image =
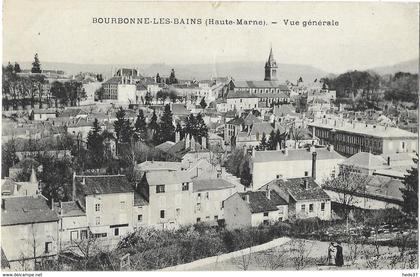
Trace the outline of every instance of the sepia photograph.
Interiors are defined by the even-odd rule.
[[[3,276],[41,276],[49,273],[104,271],[130,272],[143,271],[237,271],[284,271],[293,275],[299,272],[332,271],[392,270],[395,276],[417,277],[419,257],[418,235],[419,67],[419,2],[190,2],[180,1],[162,2],[87,0],[4,0],[2,32],[1,209],[1,269]],[[42,275],[21,275],[39,271]]]

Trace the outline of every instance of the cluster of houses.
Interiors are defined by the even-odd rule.
[[[9,169],[8,176],[3,179],[1,193],[2,267],[17,270],[31,269],[62,252],[76,253],[81,241],[92,240],[104,247],[113,247],[125,236],[140,228],[176,229],[182,226],[201,224],[236,229],[302,218],[318,217],[323,220],[330,220],[336,217],[331,204],[339,201],[339,192],[331,188],[322,187],[325,181],[337,177],[341,172],[348,171],[367,176],[365,191],[357,194],[354,205],[366,209],[399,208],[403,200],[400,189],[407,170],[414,166],[413,159],[418,151],[418,135],[409,131],[400,129],[381,116],[370,122],[360,120],[354,116],[346,116],[333,105],[336,94],[319,80],[304,85],[301,77],[296,83],[279,83],[277,76],[278,67],[271,50],[265,66],[265,80],[239,81],[228,78],[217,78],[212,80],[171,82],[169,77],[143,77],[137,69],[120,68],[106,82],[89,81],[89,76],[83,77],[92,97],[99,87],[103,90],[100,101],[76,107],[53,110],[34,110],[13,115],[9,112],[3,114],[2,142],[14,141],[17,146],[20,140],[33,140],[38,144],[48,139],[57,141],[55,149],[41,149],[58,158],[71,157],[72,153],[60,140],[63,136],[74,136],[79,143],[84,143],[95,119],[102,129],[112,132],[117,109],[122,106],[130,122],[134,122],[141,108],[148,123],[153,113],[160,117],[165,103],[156,99],[145,105],[147,95],[154,97],[162,90],[173,91],[182,98],[175,101],[167,100],[173,115],[173,125],[182,125],[190,114],[200,114],[208,128],[208,137],[199,139],[186,135],[183,139],[177,131],[174,140],[157,145],[155,149],[172,157],[174,161],[146,161],[135,165],[133,176],[130,180],[124,175],[105,175],[78,172],[73,175],[71,199],[65,202],[56,202],[43,196],[33,167],[28,183],[16,181],[26,159],[33,159],[40,150],[18,147],[16,152],[19,162]],[[241,184],[240,178],[225,171],[224,162],[232,151],[243,151],[249,158],[251,184],[248,188]],[[278,141],[275,148],[261,147],[263,140],[273,140],[272,133]],[[301,97],[305,98],[306,106],[304,110],[295,103]],[[109,139],[108,146],[115,155],[115,145]],[[200,99],[206,99],[207,107],[199,106]]]

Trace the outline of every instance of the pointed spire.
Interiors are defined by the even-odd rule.
[[[270,52],[268,60],[270,62],[274,60],[273,49],[272,51],[272,46],[270,43]]]
[[[33,167],[31,169],[31,175],[29,181],[31,183],[38,183],[35,171]]]

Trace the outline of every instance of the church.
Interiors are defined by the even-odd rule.
[[[229,84],[229,91],[227,95],[227,100],[228,108],[232,110],[235,109],[239,111],[249,109],[268,108],[278,103],[288,103],[290,100],[290,91],[286,85],[279,82],[277,76],[277,72],[278,68],[276,60],[275,61],[273,51],[271,47],[267,62],[265,64],[265,76],[264,80],[250,81],[239,81],[231,80]]]

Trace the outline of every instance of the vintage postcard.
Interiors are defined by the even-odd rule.
[[[410,270],[404,276],[416,277],[418,266],[418,211],[419,3],[382,2],[161,2],[72,0],[5,0],[3,4],[3,23],[1,179],[1,269],[17,276],[27,271],[49,272],[55,271],[257,271]]]

